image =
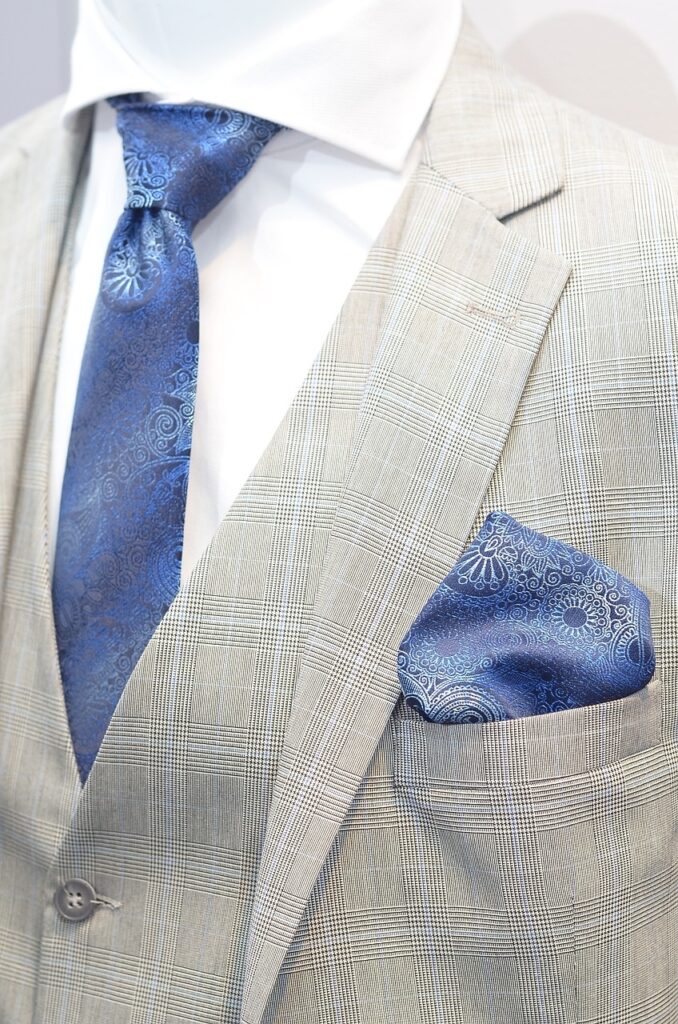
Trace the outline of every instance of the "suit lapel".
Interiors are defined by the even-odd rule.
[[[242,1019],[245,1024],[258,1024],[311,890],[371,758],[399,694],[395,654],[406,629],[462,549],[499,458],[534,359],[570,271],[567,261],[536,246],[497,220],[557,189],[561,177],[551,106],[501,68],[466,23],[449,74],[430,113],[424,159],[411,185],[389,299],[381,322],[379,342],[359,413],[349,472],[334,521],[287,728],[269,815],[249,931]],[[473,95],[472,113],[463,107]]]
[[[9,505],[18,491],[18,480],[23,458],[34,387],[41,354],[77,178],[86,152],[91,118],[88,112],[82,114],[73,130],[65,130],[59,123],[55,128],[53,107],[51,103],[44,111],[42,120],[33,119],[33,130],[29,136],[21,120],[4,131],[0,151],[0,180],[3,186],[0,201],[0,265],[6,269],[0,285],[0,338],[8,340],[3,346],[2,399],[2,434],[0,438],[0,478],[2,482],[3,514],[0,526],[0,579],[4,584],[7,549],[13,526],[14,513]],[[51,126],[49,132],[44,131],[45,123]]]
[[[430,113],[423,161],[396,216],[404,217],[388,300],[380,320],[378,344],[357,422],[350,464],[327,548],[270,807],[249,930],[242,1021],[258,1024],[311,890],[398,696],[395,656],[402,635],[464,544],[503,446],[531,366],[570,269],[562,258],[537,248],[498,220],[558,189],[561,176],[556,117],[549,102],[501,68],[466,23],[450,69]],[[2,265],[18,267],[16,288],[6,281],[4,336],[18,338],[4,372],[8,432],[0,451],[4,493],[14,494],[48,309],[76,178],[86,147],[89,123],[84,117],[78,131],[45,138],[38,124],[35,150],[8,149],[3,180],[16,191],[8,207],[18,237],[0,239],[11,251]],[[7,507],[0,537],[0,559],[11,535],[13,510]],[[352,328],[358,336],[365,326],[357,314]]]

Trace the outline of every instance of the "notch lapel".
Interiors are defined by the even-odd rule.
[[[471,529],[500,454],[537,351],[571,269],[561,256],[542,250],[497,219],[558,189],[561,178],[550,103],[499,65],[466,22],[447,77],[430,112],[424,158],[411,184],[389,298],[381,323],[379,343],[359,413],[350,467],[329,540],[271,803],[249,931],[242,1015],[243,1024],[258,1024],[318,874],[374,752],[399,693],[395,656],[402,636],[430,594],[458,556]]]

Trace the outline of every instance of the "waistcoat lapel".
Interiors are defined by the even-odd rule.
[[[43,916],[42,894],[46,873],[81,793],[63,703],[53,632],[46,541],[46,502],[49,436],[57,350],[75,222],[71,210],[88,135],[89,119],[84,117],[75,133],[53,128],[54,106],[30,133],[17,125],[18,142],[5,130],[0,170],[0,265],[3,269],[0,291],[0,349],[3,358],[0,379],[0,760],[0,870],[5,896],[0,905],[0,957],[6,974],[0,986],[0,1019],[31,1020],[33,992],[38,970],[37,943]],[[17,892],[31,893],[20,916],[15,913]],[[20,979],[15,995],[6,981]]]
[[[498,220],[559,188],[558,127],[549,102],[501,67],[466,23],[446,80],[429,115],[425,156],[411,188],[376,353],[362,399],[346,481],[332,526],[277,773],[249,930],[242,1020],[258,1024],[311,890],[398,697],[396,653],[401,638],[430,593],[430,574],[442,579],[462,549],[496,465],[533,362],[571,268],[560,256],[540,249]]]
[[[64,709],[53,632],[46,541],[46,498],[53,385],[75,219],[71,212],[89,133],[89,116],[83,116],[75,131],[64,131],[60,126],[45,133],[43,122],[35,123],[32,136],[16,125],[16,144],[8,129],[4,137],[5,148],[0,166],[0,265],[3,269],[0,300],[0,343],[2,355],[0,382],[0,621],[0,775],[3,780],[2,799],[16,799],[16,828],[21,828],[22,810],[32,806],[34,817],[54,823],[53,810],[62,825],[68,820],[61,787],[71,794],[79,791]],[[39,809],[27,799],[26,764],[46,775]],[[45,123],[54,123],[53,104],[44,111]],[[4,806],[4,821],[12,812]],[[29,814],[23,824],[30,831]]]

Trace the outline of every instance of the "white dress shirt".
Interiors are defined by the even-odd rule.
[[[363,0],[360,27],[347,25],[343,0],[330,0],[308,17],[307,32],[297,22],[295,38],[281,32],[274,47],[268,34],[259,54],[248,54],[258,73],[246,75],[236,57],[226,54],[218,75],[188,91],[182,73],[162,77],[134,61],[102,15],[95,0],[83,0],[72,56],[71,85],[63,111],[66,125],[75,110],[95,102],[94,127],[83,204],[77,229],[55,397],[49,512],[52,557],[55,545],[61,489],[81,360],[107,246],[125,202],[126,184],[114,110],[101,98],[132,91],[234,107],[293,127],[270,141],[249,173],[194,231],[200,290],[200,356],[184,536],[182,580],[187,578],[289,407],[380,230],[420,157],[420,127],[451,57],[460,25],[461,5],[457,0]],[[317,59],[312,37],[322,29],[322,60]],[[309,42],[307,62],[300,61],[299,38]],[[412,11],[418,10],[419,35],[413,38]],[[367,60],[370,50],[386,56],[379,63]]]

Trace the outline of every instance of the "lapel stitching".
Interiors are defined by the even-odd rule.
[[[439,580],[426,575],[428,566],[450,565],[463,546],[495,468],[536,353],[571,268],[563,258],[541,250],[500,223],[493,214],[433,168],[423,163],[417,172],[401,238],[391,295],[382,319],[379,346],[360,411],[349,475],[335,518],[278,769],[250,921],[242,1017],[243,1024],[258,1024],[313,886],[378,743],[399,692],[394,656],[401,636]]]

